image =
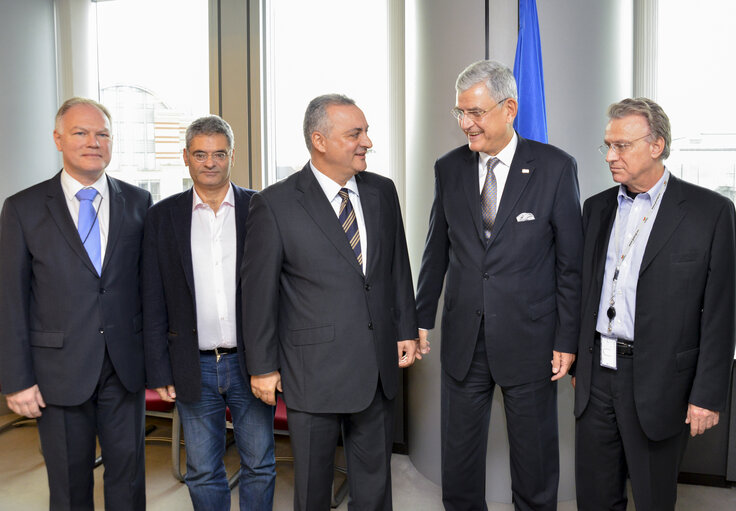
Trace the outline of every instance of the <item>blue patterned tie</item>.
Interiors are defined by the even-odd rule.
[[[487,173],[481,195],[481,208],[484,226],[484,230],[486,241],[490,238],[493,225],[495,221],[497,210],[497,182],[494,169],[501,160],[495,157],[488,160],[487,165]]]
[[[101,251],[100,232],[98,218],[93,202],[98,192],[93,188],[84,188],[77,192],[76,197],[80,203],[78,221],[78,231],[83,244],[98,274],[101,275]]]
[[[360,235],[355,215],[349,196],[349,189],[343,188],[339,191],[339,195],[342,199],[339,212],[339,220],[344,230],[358,262],[362,268],[363,261],[360,242]]]

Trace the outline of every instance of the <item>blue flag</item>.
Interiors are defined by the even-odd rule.
[[[547,143],[547,126],[545,100],[543,69],[536,0],[519,0],[519,30],[513,74],[517,82],[519,105],[519,110],[514,122],[514,128],[525,138]]]

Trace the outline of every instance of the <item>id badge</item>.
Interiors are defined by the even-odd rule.
[[[600,340],[601,341],[600,346],[601,350],[600,355],[600,366],[615,370],[617,369],[617,355],[616,348],[617,340],[618,339],[601,335]]]

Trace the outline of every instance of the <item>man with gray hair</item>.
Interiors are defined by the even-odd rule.
[[[510,70],[495,61],[479,61],[466,68],[456,80],[456,105],[452,112],[469,142],[439,158],[435,164],[435,195],[418,283],[417,308],[421,354],[428,351],[427,330],[434,328],[440,294],[445,283],[441,357],[442,475],[443,501],[447,510],[485,510],[486,452],[492,396],[497,384],[503,393],[511,460],[512,495],[516,510],[556,510],[559,473],[556,382],[566,374],[575,358],[579,319],[582,232],[576,162],[571,156],[553,146],[524,139],[512,129],[518,106],[515,80]]]
[[[250,199],[254,192],[234,185],[229,179],[234,159],[234,138],[230,125],[219,117],[213,115],[197,119],[188,127],[183,158],[193,181],[191,189],[163,200],[151,208],[145,226],[143,245],[143,286],[144,338],[148,387],[155,389],[163,400],[176,403],[183,425],[187,455],[186,481],[195,510],[218,511],[230,509],[231,497],[223,461],[226,435],[226,408],[231,414],[236,446],[240,456],[239,504],[241,510],[271,511],[273,502],[275,471],[273,428],[273,408],[253,397],[239,353],[243,351],[242,326],[240,311],[241,281],[239,277]]]
[[[255,195],[251,201],[243,269],[245,359],[255,396],[272,405],[282,388],[295,462],[294,510],[321,511],[329,509],[334,455],[341,431],[344,439],[351,509],[392,510],[390,459],[393,439],[394,410],[400,367],[408,367],[414,362],[417,334],[412,280],[397,193],[391,180],[365,170],[367,150],[372,146],[364,113],[347,97],[331,94],[314,98],[307,108],[304,123],[305,140],[312,158],[299,172]]]
[[[636,509],[671,510],[675,509],[678,472],[688,433],[694,437],[719,423],[719,412],[725,409],[734,350],[736,293],[736,216],[733,203],[722,195],[675,178],[663,164],[671,149],[670,121],[660,106],[648,98],[625,99],[610,106],[603,144],[600,148],[618,185],[586,200],[583,213],[585,239],[582,284],[584,300],[575,376],[576,454],[577,505],[582,510],[625,510],[627,506],[626,477],[630,478]]]

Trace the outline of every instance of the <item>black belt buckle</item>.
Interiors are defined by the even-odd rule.
[[[618,355],[630,357],[633,356],[633,342],[617,339],[616,344],[617,353]]]

